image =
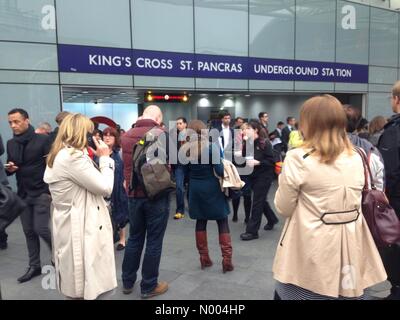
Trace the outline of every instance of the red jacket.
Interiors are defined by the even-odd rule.
[[[121,138],[122,152],[122,159],[124,163],[124,178],[125,178],[128,195],[130,197],[140,198],[141,197],[145,197],[145,194],[142,188],[138,187],[131,192],[129,190],[129,184],[130,184],[133,167],[132,164],[132,157],[133,149],[136,144],[139,140],[143,138],[146,133],[153,128],[156,127],[160,128],[157,122],[150,119],[144,119],[136,121],[135,127],[126,132]]]

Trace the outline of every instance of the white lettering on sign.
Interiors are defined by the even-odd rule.
[[[104,66],[119,67],[124,66],[130,68],[132,65],[131,57],[116,56],[98,55],[94,54],[94,55],[90,54],[89,57],[89,65],[98,66]]]
[[[342,7],[342,14],[346,15],[342,18],[342,27],[344,30],[348,30],[350,29],[355,30],[356,28],[356,10],[354,6],[350,5],[346,5]]]
[[[236,64],[234,63],[214,62],[198,61],[197,66],[198,70],[201,71],[221,72],[236,73],[240,73],[243,71],[242,64],[240,63]]]
[[[44,16],[42,19],[41,24],[42,29],[47,30],[55,30],[56,28],[56,22],[55,7],[52,5],[46,5],[42,7],[41,13],[45,15]]]
[[[153,69],[172,70],[173,68],[173,64],[171,59],[165,60],[167,59],[147,58],[140,57],[136,59],[136,66],[140,68]]]
[[[254,72],[257,74],[266,74],[289,75],[293,75],[294,73],[294,67],[292,66],[282,65],[284,66],[278,65],[268,65],[256,64],[252,67],[254,67]]]

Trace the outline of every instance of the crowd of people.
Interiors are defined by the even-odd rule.
[[[267,220],[264,230],[272,230],[279,220],[267,198],[272,183],[279,175],[274,204],[277,212],[286,220],[277,248],[273,268],[276,284],[275,299],[365,299],[365,289],[388,279],[392,286],[389,299],[400,299],[400,247],[396,244],[383,248],[377,248],[362,212],[362,193],[365,182],[363,161],[355,148],[359,148],[368,158],[373,185],[385,192],[396,214],[400,215],[400,81],[393,86],[391,101],[394,116],[389,119],[379,116],[369,122],[363,118],[360,109],[350,105],[342,105],[334,96],[324,95],[308,99],[301,108],[299,122],[291,116],[271,130],[267,112],[261,112],[256,119],[235,118],[233,127],[231,113],[221,112],[219,125],[213,128],[199,120],[188,121],[183,117],[177,117],[175,128],[167,129],[163,123],[163,114],[157,105],[149,105],[128,132],[110,126],[101,132],[85,115],[62,112],[55,118],[58,125],[52,132],[49,124],[43,123],[35,130],[30,123],[28,112],[20,108],[9,111],[8,121],[14,137],[6,143],[7,161],[0,173],[0,183],[8,188],[7,176],[16,175],[18,195],[28,206],[21,214],[21,221],[27,244],[29,259],[28,269],[18,280],[21,284],[41,274],[40,237],[52,251],[51,261],[55,267],[58,288],[66,297],[74,299],[95,299],[100,295],[117,287],[114,250],[125,250],[122,268],[123,293],[130,294],[137,280],[137,273],[141,265],[141,297],[148,298],[165,293],[169,284],[158,279],[164,236],[170,215],[170,193],[175,190],[177,208],[172,218],[179,220],[186,217],[185,197],[190,218],[195,220],[195,236],[201,269],[214,265],[209,255],[207,231],[208,220],[217,221],[223,273],[234,271],[233,249],[228,216],[233,208],[232,222],[237,223],[240,198],[244,198],[245,228],[239,239],[246,241],[258,239],[263,214]],[[240,188],[222,188],[232,174],[238,176],[244,185]],[[7,249],[7,232],[0,229],[0,249]],[[161,154],[166,158],[165,163],[154,162]],[[209,134],[213,130],[218,133],[217,141]],[[0,136],[0,155],[5,152]],[[283,162],[282,172],[277,171],[277,165]],[[160,143],[166,138],[174,143]],[[174,153],[177,161],[169,161]]]

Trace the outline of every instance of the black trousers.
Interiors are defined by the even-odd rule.
[[[400,246],[396,245],[392,245],[391,247],[380,249],[380,254],[388,276],[388,280],[393,286],[400,286]],[[395,210],[398,217],[400,218],[400,197],[390,197],[389,200],[390,204]]]
[[[260,175],[252,180],[251,184],[253,193],[253,197],[251,214],[250,219],[247,225],[246,230],[247,233],[257,234],[261,224],[263,212],[267,219],[273,219],[273,215],[277,219],[274,213],[266,200],[268,192],[271,186],[273,179],[272,173],[269,175]],[[269,224],[273,221],[268,220]]]
[[[49,226],[50,215],[51,195],[43,193],[38,197],[28,197],[23,200],[27,203],[27,208],[20,216],[22,225],[26,240],[29,257],[29,266],[36,268],[41,267],[40,256],[40,238],[42,238],[48,246],[51,252],[52,245],[51,244],[51,234]]]

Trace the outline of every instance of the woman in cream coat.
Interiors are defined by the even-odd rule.
[[[95,299],[102,294],[117,287],[113,240],[113,233],[109,213],[103,197],[109,197],[112,192],[114,175],[114,162],[109,156],[109,149],[102,141],[98,142],[93,139],[97,145],[96,155],[100,158],[98,169],[87,154],[88,140],[88,133],[93,132],[93,123],[86,117],[80,114],[70,114],[63,120],[47,161],[47,166],[43,180],[48,183],[53,201],[52,226],[57,285],[60,291],[69,298],[88,299]]]
[[[361,194],[364,183],[364,175],[361,157],[354,151],[345,131],[346,117],[340,102],[332,96],[326,95],[307,100],[302,107],[300,114],[300,129],[305,139],[303,146],[288,152],[284,163],[283,170],[279,178],[279,187],[275,197],[276,210],[287,219],[278,246],[273,267],[274,277],[277,281],[275,299],[364,299],[364,289],[386,280],[386,274],[380,257],[361,210]]]

